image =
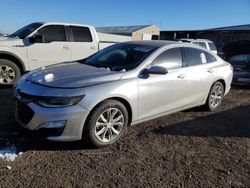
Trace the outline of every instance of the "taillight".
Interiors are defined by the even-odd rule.
[[[233,67],[234,66],[230,65],[230,68],[233,72]]]

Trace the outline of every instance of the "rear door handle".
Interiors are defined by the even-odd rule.
[[[179,75],[178,76],[179,79],[184,79],[185,77],[185,75],[183,74],[181,74]]]
[[[207,72],[209,73],[213,73],[215,71],[212,69],[208,69]]]

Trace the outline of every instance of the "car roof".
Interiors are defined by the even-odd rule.
[[[133,44],[144,45],[157,47],[161,47],[173,44],[178,44],[178,42],[174,41],[158,40],[143,40],[139,41],[129,41],[124,43]]]
[[[181,39],[176,39],[176,41],[190,42],[194,41],[196,39],[192,39],[180,38]]]
[[[41,22],[39,22],[44,24],[42,25],[58,25],[73,26],[88,27],[94,27],[90,25],[79,24],[73,23],[59,22]]]
[[[180,38],[182,39],[178,39],[175,41],[189,42],[214,42],[208,39],[190,39]]]
[[[212,41],[207,39],[196,39],[192,41],[195,42],[211,42],[212,44]]]
[[[162,40],[158,41],[160,40],[143,40],[139,41],[134,41],[122,42],[125,44],[136,44],[140,45],[151,46],[159,48],[163,48],[172,45],[170,46],[174,45],[176,47],[189,47],[198,49],[203,50],[204,50],[210,53],[210,52],[212,52],[207,49],[199,46],[195,44],[185,42],[181,43],[177,41],[172,41]]]

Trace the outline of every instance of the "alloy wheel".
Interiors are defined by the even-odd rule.
[[[220,105],[220,104],[222,101],[224,93],[224,89],[222,85],[221,84],[217,84],[213,89],[210,96],[209,102],[212,107],[215,108]]]
[[[16,73],[15,73],[14,69],[9,66],[5,65],[0,65],[0,84],[9,84],[14,81],[16,77]]]
[[[122,112],[119,109],[115,108],[110,108],[101,113],[96,122],[95,127],[95,135],[98,140],[105,143],[109,142],[115,139],[122,131],[124,124],[124,116]]]

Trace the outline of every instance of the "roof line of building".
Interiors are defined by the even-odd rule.
[[[205,31],[215,31],[230,30],[250,30],[250,24],[246,24],[244,25],[228,26],[224,27],[214,28],[205,29],[191,30],[165,30],[163,31],[172,32],[193,32],[202,31],[200,32]]]

